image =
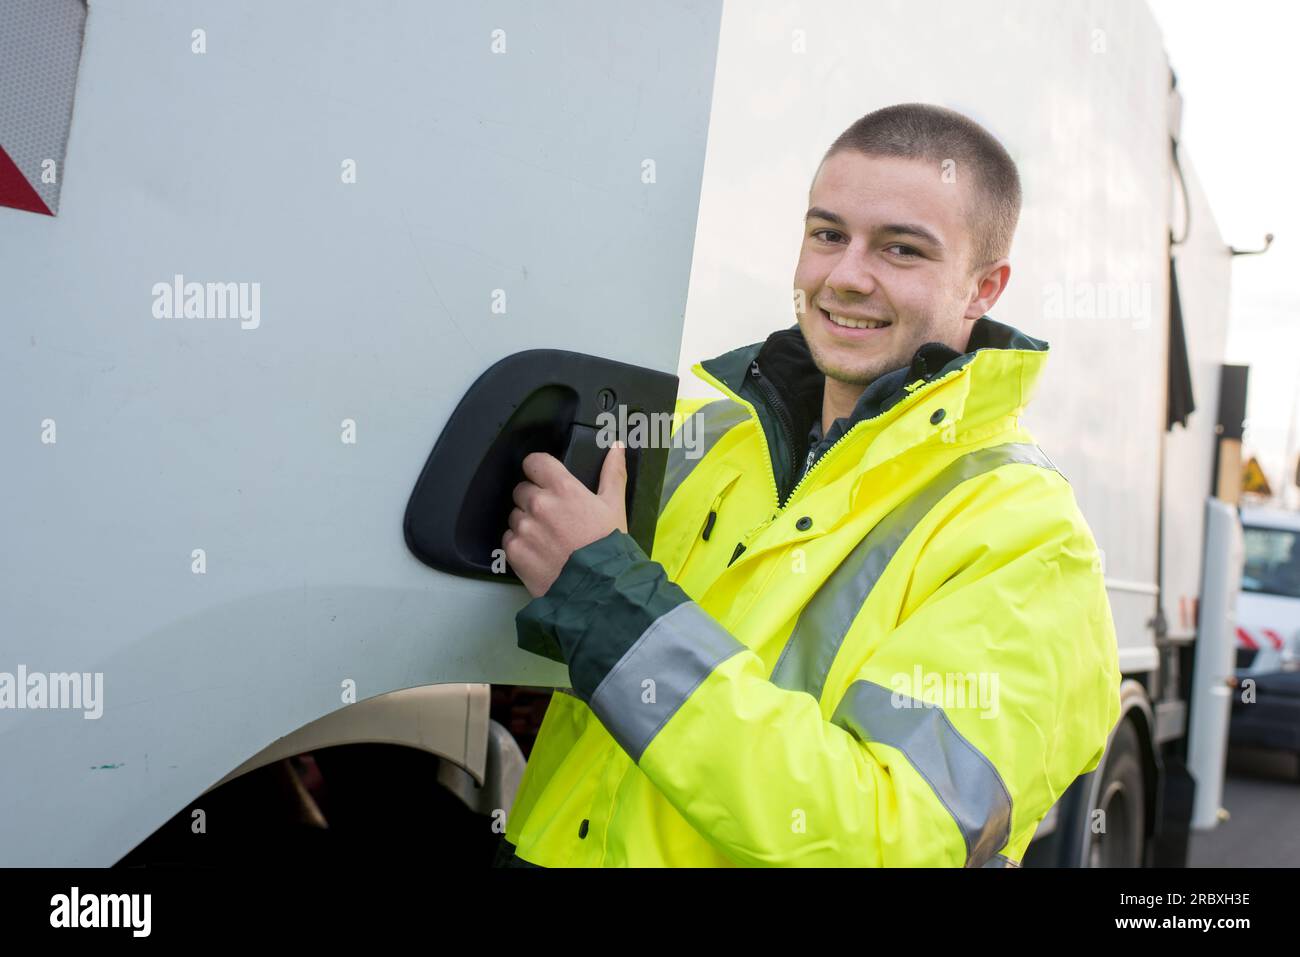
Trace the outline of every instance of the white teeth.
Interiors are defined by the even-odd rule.
[[[890,323],[873,320],[856,320],[843,317],[827,312],[826,315],[836,324],[843,327],[864,329],[869,328],[883,328]]]

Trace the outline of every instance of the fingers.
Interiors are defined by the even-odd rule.
[[[512,501],[520,508],[526,511],[532,511],[534,503],[543,490],[539,486],[530,481],[525,481],[516,485],[512,492]]]
[[[527,588],[528,576],[534,556],[528,547],[524,538],[513,527],[506,530],[502,539],[502,546],[507,562],[516,575]]]
[[[515,565],[519,559],[528,557],[531,553],[529,540],[519,525],[523,518],[523,513],[516,509],[511,513],[510,526],[503,535],[501,542],[508,561]]]
[[[558,486],[566,481],[577,481],[563,464],[552,455],[542,452],[534,452],[525,457],[522,464],[523,473],[528,480],[542,488],[550,488]]]
[[[622,442],[615,442],[608,451],[602,464],[598,495],[612,506],[622,510],[624,502],[627,476],[626,467],[626,452]]]
[[[521,524],[526,516],[526,511],[516,506],[510,513],[508,521],[508,533],[512,532],[516,535],[522,535]]]

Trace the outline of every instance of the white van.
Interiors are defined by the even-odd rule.
[[[1300,758],[1300,513],[1263,506],[1241,507],[1244,541],[1244,562],[1236,608],[1237,668],[1232,706],[1229,744],[1234,747],[1254,747],[1293,752]]]
[[[1300,670],[1300,513],[1261,506],[1243,506],[1241,512],[1245,552],[1245,558],[1237,607],[1237,629],[1238,673],[1248,675]]]

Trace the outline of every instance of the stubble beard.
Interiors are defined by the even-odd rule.
[[[916,351],[921,345],[933,341],[942,341],[942,332],[932,323],[927,323],[922,334],[908,345],[900,354],[893,354],[887,357],[864,360],[864,365],[847,365],[828,359],[818,345],[809,340],[809,350],[814,363],[821,373],[831,379],[863,390],[882,376],[909,365]],[[897,334],[899,322],[895,320],[893,331]]]
[[[876,360],[866,367],[853,368],[828,363],[816,347],[809,347],[813,361],[820,372],[828,378],[863,390],[881,376],[899,367],[902,363],[896,363],[892,360]]]

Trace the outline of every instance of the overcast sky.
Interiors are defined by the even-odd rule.
[[[1276,234],[1272,248],[1263,255],[1234,258],[1227,362],[1250,364],[1246,452],[1256,452],[1275,490],[1282,476],[1288,429],[1300,379],[1300,191],[1294,166],[1300,157],[1300,82],[1296,36],[1300,13],[1294,0],[1149,0],[1164,35],[1166,49],[1184,99],[1182,145],[1194,163],[1225,241],[1240,248],[1259,248],[1267,232]]]

